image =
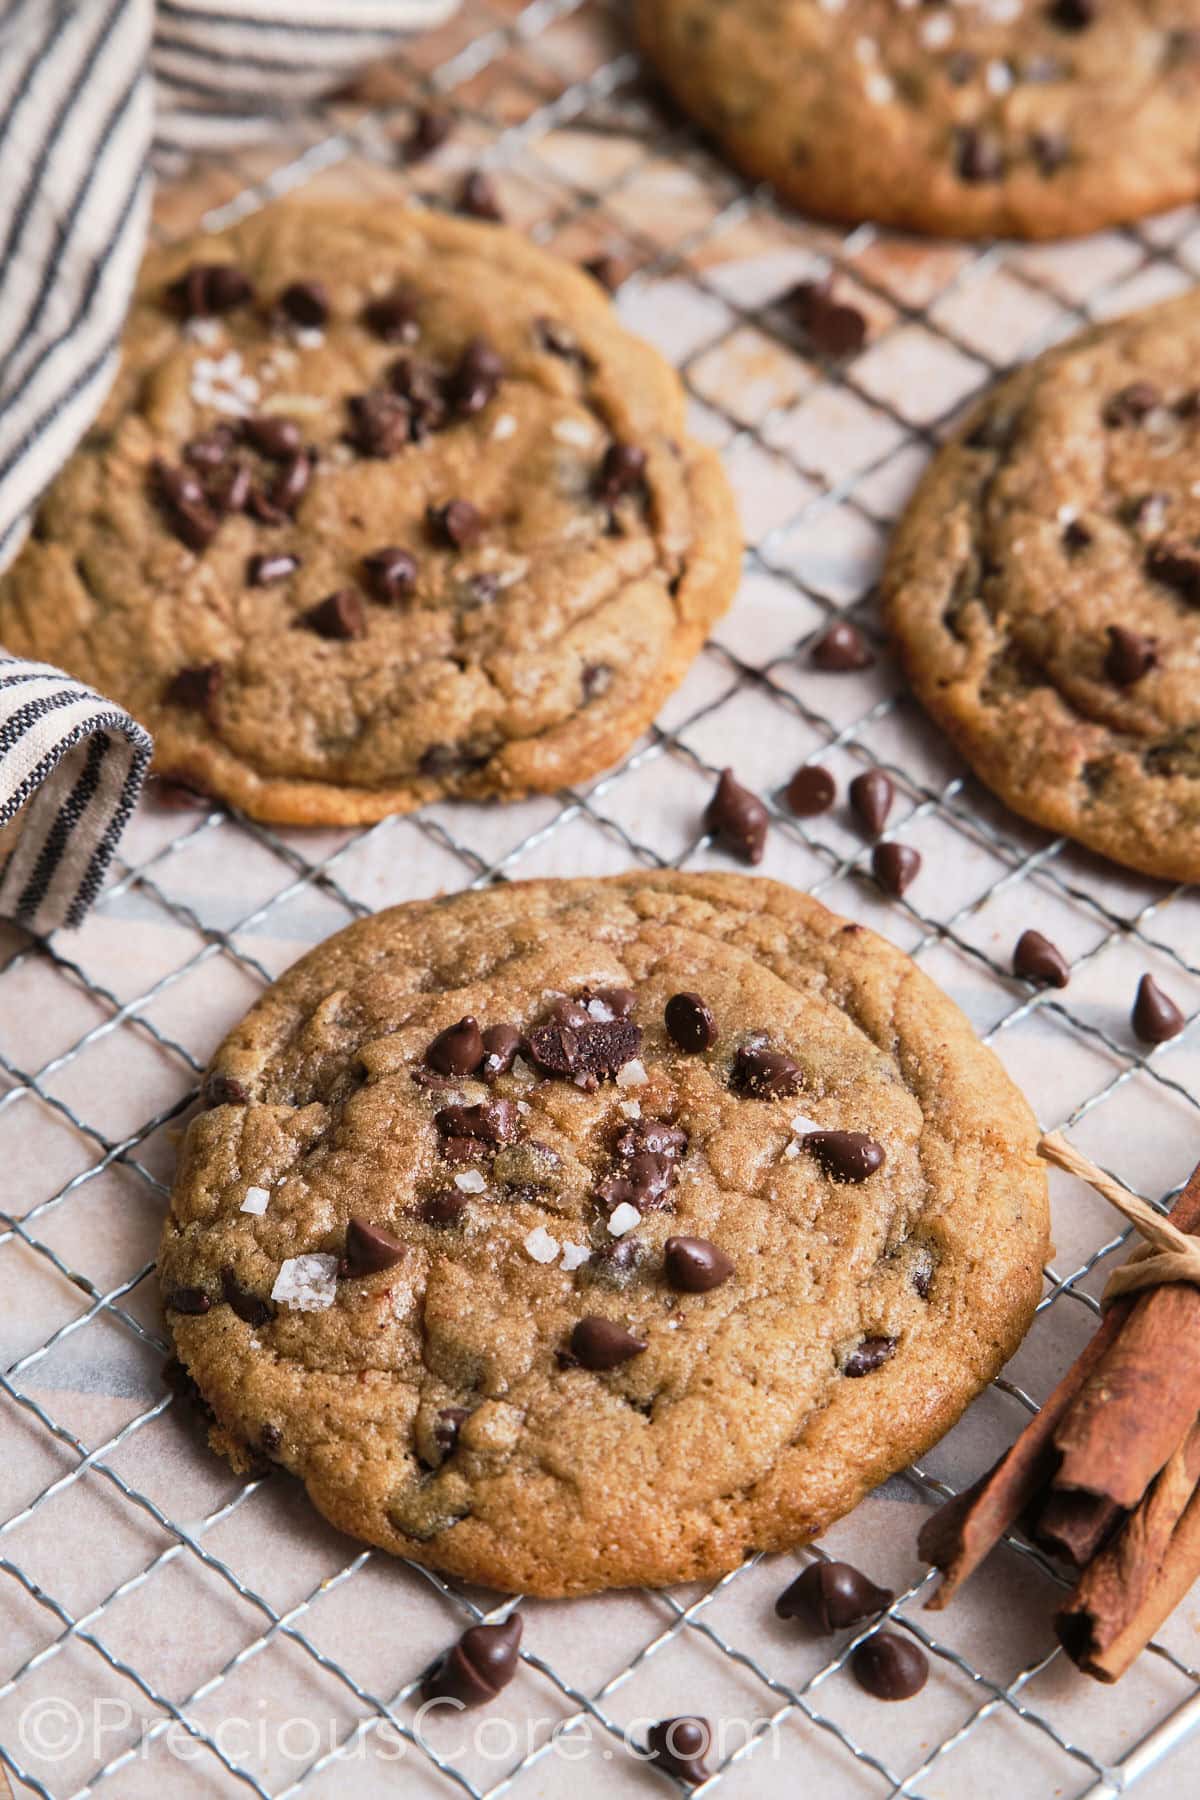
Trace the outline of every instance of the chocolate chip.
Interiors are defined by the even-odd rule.
[[[583,1368],[593,1371],[606,1371],[617,1367],[644,1351],[647,1345],[618,1324],[602,1316],[588,1314],[575,1325],[570,1338],[570,1353]]]
[[[483,748],[477,750],[466,744],[435,743],[429,746],[421,755],[418,766],[421,774],[429,776],[442,776],[471,772],[485,766],[490,758],[490,750]]]
[[[790,1056],[756,1045],[747,1045],[739,1049],[735,1058],[732,1074],[733,1085],[751,1096],[769,1098],[784,1097],[795,1094],[804,1085],[801,1067]]]
[[[164,698],[168,703],[199,711],[206,711],[214,704],[220,693],[224,677],[222,664],[212,662],[205,664],[186,667],[178,671],[165,688]]]
[[[484,1056],[484,1039],[476,1019],[469,1015],[440,1032],[429,1045],[425,1053],[426,1064],[445,1075],[460,1078],[472,1076],[479,1068]]]
[[[616,1074],[624,1065],[638,1056],[642,1046],[642,1028],[626,1020],[599,1022],[589,1020],[585,1026],[573,1027],[551,1021],[536,1028],[529,1036],[529,1051],[536,1064],[553,1074],[571,1078],[587,1074],[600,1078]]]
[[[1052,23],[1064,30],[1077,31],[1085,29],[1095,21],[1098,11],[1097,0],[1053,0],[1047,11]]]
[[[479,1073],[483,1080],[491,1081],[510,1070],[520,1049],[522,1034],[516,1026],[508,1023],[501,1023],[489,1027],[482,1033],[483,1061]]]
[[[247,303],[253,298],[253,288],[249,280],[235,264],[194,264],[167,289],[169,298],[185,319],[223,314]]]
[[[1166,540],[1150,548],[1146,554],[1144,566],[1148,575],[1176,592],[1186,601],[1194,605],[1200,605],[1200,556],[1185,546]]]
[[[908,846],[891,842],[877,845],[872,856],[872,867],[876,878],[885,891],[897,898],[901,897],[916,877],[921,867],[922,859],[918,851]]]
[[[1114,685],[1124,688],[1135,684],[1158,663],[1158,643],[1156,639],[1121,626],[1108,626],[1109,645],[1104,664],[1105,674]]]
[[[1036,983],[1062,988],[1069,983],[1069,967],[1065,957],[1049,939],[1035,930],[1029,929],[1022,933],[1015,948],[1013,962],[1014,972],[1022,978]]]
[[[842,1374],[849,1378],[861,1378],[876,1370],[892,1358],[896,1348],[896,1340],[885,1336],[865,1338],[850,1354],[843,1365]]]
[[[205,1107],[210,1109],[223,1105],[247,1105],[251,1095],[244,1084],[235,1078],[213,1070],[206,1078],[203,1086],[202,1097]]]
[[[637,1004],[637,995],[633,989],[612,986],[588,990],[587,1002],[595,1001],[606,1007],[615,1018],[628,1018],[635,1012]],[[594,1017],[589,1011],[589,1017]]]
[[[983,184],[999,181],[1004,175],[1004,158],[1001,144],[994,134],[981,127],[967,126],[956,129],[954,148],[954,166],[961,179],[971,184]]]
[[[496,189],[490,177],[480,169],[467,174],[460,188],[457,205],[458,211],[477,219],[499,223],[503,218],[503,212]]]
[[[682,992],[675,995],[667,1002],[664,1015],[667,1031],[676,1045],[688,1054],[699,1054],[712,1046],[718,1035],[713,1013],[701,996],[692,992]]]
[[[1113,427],[1139,423],[1162,403],[1161,393],[1155,385],[1147,381],[1137,381],[1128,385],[1109,398],[1103,410],[1103,419],[1106,426]]]
[[[637,1236],[627,1236],[608,1244],[593,1255],[589,1262],[583,1265],[581,1273],[585,1281],[618,1291],[623,1291],[633,1283],[641,1266],[645,1263],[648,1253],[646,1246]]]
[[[561,322],[547,317],[539,317],[535,322],[534,330],[539,347],[565,361],[574,363],[581,367],[590,367],[590,360],[582,348],[575,332]]]
[[[851,672],[861,670],[873,665],[875,657],[861,631],[849,621],[839,620],[830,626],[812,648],[811,659],[815,667],[825,672]]]
[[[261,586],[273,585],[285,580],[298,570],[301,565],[300,557],[289,553],[278,552],[257,554],[251,557],[247,565],[247,579],[252,585]]]
[[[1070,142],[1063,133],[1044,128],[1033,133],[1029,140],[1031,153],[1040,173],[1048,177],[1058,172],[1070,159]]]
[[[623,497],[639,490],[644,482],[647,460],[645,451],[636,445],[616,441],[609,446],[602,460],[597,478],[596,491],[599,498],[607,505],[613,506]]]
[[[502,1623],[474,1625],[464,1632],[458,1642],[425,1679],[422,1691],[426,1700],[447,1699],[458,1701],[463,1707],[472,1708],[489,1703],[514,1678],[518,1665],[523,1620],[517,1612]]]
[[[312,458],[306,451],[289,458],[271,485],[269,496],[272,505],[289,514],[293,513],[310,484],[313,466]]]
[[[686,1154],[689,1139],[684,1130],[668,1121],[650,1118],[640,1118],[625,1127],[617,1138],[614,1148],[618,1158],[628,1161],[645,1152],[678,1160]]]
[[[442,1451],[444,1459],[449,1457],[456,1448],[461,1428],[470,1415],[468,1409],[459,1407],[442,1408],[436,1416],[432,1431],[432,1435],[436,1444]]]
[[[222,1286],[224,1299],[236,1316],[251,1326],[263,1326],[274,1317],[274,1306],[267,1300],[263,1299],[242,1287],[230,1266],[222,1269]]]
[[[745,861],[755,865],[762,860],[769,824],[769,816],[766,808],[757,796],[737,782],[731,769],[724,769],[704,814],[705,828],[726,847]]]
[[[365,456],[383,458],[396,454],[410,442],[411,413],[408,404],[397,395],[374,388],[364,393],[350,396],[347,403],[351,418],[350,441]]]
[[[478,541],[483,532],[483,519],[477,508],[466,499],[453,499],[438,506],[430,506],[427,510],[427,518],[430,529],[446,546],[458,549],[470,547]]]
[[[239,461],[224,466],[211,474],[206,486],[207,497],[214,511],[222,517],[245,510],[251,491],[251,472],[244,463]]]
[[[829,283],[802,282],[785,295],[783,304],[791,311],[802,331],[820,353],[835,359],[853,355],[861,350],[866,340],[867,326],[865,317],[857,308],[835,300]]]
[[[449,1188],[429,1196],[422,1205],[421,1216],[424,1222],[437,1228],[447,1228],[459,1224],[468,1206],[467,1195],[457,1188]]]
[[[829,810],[836,797],[836,783],[828,771],[817,765],[803,765],[793,776],[786,791],[787,804],[794,816],[802,818],[814,817]]]
[[[363,320],[372,334],[387,344],[412,344],[420,337],[420,329],[413,295],[403,291],[396,292],[369,302],[363,310]]]
[[[588,704],[604,695],[611,687],[615,674],[613,668],[606,664],[591,664],[584,667],[581,677],[581,687],[583,702]]]
[[[491,1144],[507,1143],[517,1135],[518,1117],[514,1101],[497,1098],[474,1105],[452,1105],[436,1113],[434,1122],[438,1130],[448,1139],[469,1139]]]
[[[406,1254],[406,1246],[382,1228],[358,1217],[351,1217],[347,1224],[344,1255],[347,1272],[352,1278],[386,1270],[401,1261]]]
[[[167,1295],[165,1301],[166,1308],[188,1315],[199,1316],[209,1312],[212,1302],[202,1288],[193,1286],[178,1287]]]
[[[733,1275],[735,1266],[732,1258],[717,1246],[704,1239],[684,1236],[674,1236],[667,1239],[664,1246],[664,1265],[667,1279],[671,1286],[683,1292],[702,1293],[710,1291],[721,1285]]]
[[[282,1442],[282,1433],[279,1427],[269,1422],[264,1424],[261,1430],[259,1439],[262,1449],[269,1455],[274,1455],[280,1449]]]
[[[299,452],[302,442],[300,429],[295,420],[283,417],[264,416],[244,420],[242,428],[245,438],[259,452],[272,460],[287,461]]]
[[[1092,531],[1080,520],[1071,518],[1064,528],[1061,542],[1071,555],[1089,546],[1093,541]]]
[[[390,546],[371,553],[363,558],[361,564],[364,579],[371,596],[381,603],[394,604],[412,592],[416,584],[418,569],[416,558],[408,551],[400,547]]]
[[[860,1687],[876,1698],[887,1701],[901,1701],[911,1698],[923,1688],[928,1677],[928,1660],[923,1650],[909,1638],[882,1631],[874,1634],[855,1650],[851,1659],[851,1670]]]
[[[235,440],[232,430],[227,425],[216,425],[211,430],[186,443],[183,450],[184,459],[195,467],[205,470],[210,470],[220,467],[229,457]]]
[[[673,1204],[668,1197],[677,1177],[677,1166],[673,1155],[640,1149],[626,1161],[622,1173],[601,1183],[597,1190],[600,1201],[611,1209],[623,1203],[631,1204],[640,1212],[670,1210]]]
[[[427,108],[418,112],[403,147],[405,161],[410,163],[422,161],[431,155],[447,141],[453,133],[455,122],[452,115],[444,111]]]
[[[495,396],[505,373],[505,365],[500,355],[485,337],[475,337],[467,346],[448,383],[448,394],[453,410],[461,416],[471,416],[483,410]]]
[[[704,1763],[712,1742],[712,1732],[707,1720],[700,1717],[679,1717],[661,1721],[651,1726],[647,1735],[648,1759],[665,1773],[690,1785],[701,1785],[710,1775]]]
[[[547,1022],[568,1027],[574,1030],[586,1028],[591,1021],[591,1016],[582,1000],[577,1000],[564,997],[553,1002],[546,1016]]]
[[[336,591],[300,615],[300,623],[318,635],[327,639],[347,641],[361,638],[366,635],[367,623],[364,605],[359,595],[351,588]]]
[[[288,522],[288,514],[272,500],[266,491],[259,487],[253,487],[246,503],[245,510],[254,519],[269,526],[280,526]]]
[[[1132,1024],[1136,1035],[1143,1043],[1156,1044],[1169,1040],[1182,1032],[1186,1021],[1180,1008],[1159,986],[1150,974],[1145,974],[1140,981],[1132,1014]]]
[[[883,770],[873,769],[856,777],[850,784],[849,797],[851,808],[869,835],[876,836],[882,831],[894,803],[895,787],[889,776]]]
[[[160,459],[155,459],[151,471],[154,488],[172,531],[186,546],[195,551],[202,551],[214,538],[220,521],[209,507],[208,498],[199,480],[190,470],[173,466]]]
[[[388,371],[387,377],[391,393],[405,402],[410,412],[410,435],[413,442],[423,442],[431,433],[445,426],[448,416],[448,403],[440,376],[430,364],[411,357],[398,358]]]
[[[304,280],[289,284],[279,295],[277,304],[282,313],[295,325],[308,329],[322,329],[327,322],[329,314],[329,302],[326,288],[320,281]]]
[[[781,1594],[775,1605],[776,1615],[782,1619],[798,1619],[815,1635],[825,1636],[853,1625],[887,1607],[894,1599],[893,1591],[878,1586],[856,1568],[846,1562],[812,1562]]]
[[[885,1159],[885,1153],[881,1145],[864,1133],[833,1130],[807,1132],[802,1139],[805,1148],[813,1155],[830,1178],[839,1182],[857,1184],[866,1180],[881,1167]]]

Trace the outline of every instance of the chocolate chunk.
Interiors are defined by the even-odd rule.
[[[685,1131],[667,1121],[642,1117],[624,1128],[616,1140],[615,1155],[627,1161],[644,1152],[679,1160],[686,1154],[689,1140]]]
[[[424,1222],[437,1228],[446,1228],[459,1224],[468,1207],[468,1195],[456,1188],[449,1188],[438,1192],[426,1198],[421,1209],[421,1216]]]
[[[802,1141],[809,1153],[813,1155],[831,1179],[845,1183],[857,1184],[866,1180],[881,1167],[885,1159],[885,1153],[881,1145],[863,1133],[833,1130],[806,1132]]]
[[[1080,31],[1091,25],[1095,21],[1098,11],[1098,0],[1053,0],[1048,10],[1051,22],[1063,30]]]
[[[665,1773],[690,1785],[700,1785],[710,1777],[704,1759],[708,1754],[712,1740],[712,1732],[707,1720],[700,1717],[679,1717],[661,1721],[651,1726],[647,1735],[648,1759]]]
[[[882,831],[894,803],[895,787],[890,777],[881,769],[873,769],[853,778],[849,788],[849,797],[851,808],[869,835],[875,837]]]
[[[828,811],[836,798],[836,783],[828,771],[818,765],[803,765],[793,776],[786,791],[787,805],[794,816],[802,818],[814,817]]]
[[[246,1105],[250,1099],[250,1093],[243,1083],[234,1078],[219,1072],[213,1071],[206,1077],[202,1092],[203,1104],[209,1109],[222,1105]]]
[[[552,1147],[536,1140],[528,1140],[507,1145],[497,1150],[492,1167],[493,1180],[511,1190],[518,1190],[516,1197],[530,1198],[559,1186],[563,1159]]]
[[[529,1036],[529,1050],[536,1064],[553,1074],[573,1078],[586,1073],[601,1078],[616,1074],[624,1065],[638,1056],[642,1046],[642,1028],[626,1020],[595,1022],[589,1020],[586,1026],[576,1028],[551,1022],[537,1028]]]
[[[901,897],[916,877],[921,867],[922,859],[918,851],[906,845],[889,842],[877,845],[872,856],[872,867],[876,878],[885,890],[896,898]]]
[[[437,1112],[434,1123],[446,1139],[470,1139],[492,1144],[508,1142],[516,1136],[519,1115],[512,1100],[496,1098],[474,1105],[453,1105]]]
[[[165,702],[193,710],[206,711],[214,704],[220,693],[224,677],[222,664],[211,662],[206,664],[186,667],[178,671],[168,684],[164,693]]]
[[[1069,982],[1069,966],[1064,956],[1050,940],[1035,930],[1029,929],[1022,933],[1015,948],[1013,962],[1014,972],[1022,978],[1037,983],[1063,989]]]
[[[490,751],[486,749],[477,750],[466,744],[459,745],[436,743],[427,748],[421,755],[418,766],[421,774],[429,776],[441,776],[470,772],[483,767],[489,761]]]
[[[199,1316],[208,1313],[211,1308],[211,1300],[201,1287],[183,1286],[176,1289],[165,1298],[165,1308],[188,1315]]]
[[[464,1136],[448,1136],[441,1140],[440,1149],[443,1160],[452,1163],[467,1163],[476,1161],[486,1155],[486,1148],[480,1139]]]
[[[614,1018],[629,1018],[636,1011],[637,997],[635,990],[622,987],[603,987],[588,991],[587,1002],[596,1001],[609,1010]]]
[[[371,597],[382,603],[392,604],[411,594],[416,584],[418,569],[416,558],[408,551],[400,547],[390,546],[371,553],[363,558],[361,564],[364,579]]]
[[[755,865],[762,860],[769,824],[769,815],[766,808],[757,796],[737,782],[731,769],[726,768],[722,773],[704,814],[705,828],[726,847],[745,861]]]
[[[479,1068],[484,1056],[484,1040],[476,1018],[468,1015],[436,1036],[425,1051],[425,1060],[428,1065],[444,1075],[461,1078],[473,1075]]]
[[[344,1255],[347,1272],[352,1278],[386,1270],[401,1261],[406,1254],[406,1246],[382,1228],[358,1217],[351,1217],[347,1224]]]
[[[364,605],[359,595],[353,589],[343,589],[335,592],[301,614],[299,623],[325,639],[346,641],[363,638],[366,634],[367,623]]]
[[[982,127],[966,126],[956,130],[954,152],[954,166],[961,179],[970,184],[984,184],[999,181],[1004,175],[1004,158],[1001,144],[994,134]]]
[[[350,441],[363,455],[375,458],[386,458],[396,454],[410,442],[410,408],[404,400],[392,393],[374,388],[364,393],[350,396],[347,403],[351,418]]]
[[[583,1002],[563,997],[555,1001],[551,1006],[546,1016],[547,1022],[567,1027],[573,1030],[586,1028],[591,1022],[591,1016]]]
[[[280,310],[293,324],[306,329],[321,329],[326,325],[329,315],[329,303],[327,290],[322,282],[311,280],[304,280],[289,284],[279,295],[277,303]]]
[[[243,1288],[237,1279],[234,1270],[228,1266],[222,1269],[222,1286],[224,1299],[238,1318],[252,1326],[261,1326],[273,1319],[275,1309],[270,1302]]]
[[[168,297],[185,319],[223,314],[247,303],[253,298],[253,285],[235,264],[194,264],[168,288]]]
[[[501,1023],[487,1028],[482,1035],[483,1059],[479,1074],[484,1081],[491,1081],[510,1070],[521,1047],[522,1035],[517,1026],[507,1023]]]
[[[489,176],[480,169],[467,174],[460,188],[457,205],[459,211],[474,218],[494,222],[502,221],[504,215],[495,186]]]
[[[226,425],[220,424],[184,445],[183,458],[193,466],[205,470],[212,470],[223,465],[230,455],[235,441],[233,431]]]
[[[278,526],[288,523],[288,514],[270,498],[269,494],[261,487],[253,486],[246,502],[245,511],[258,522],[271,526]]]
[[[1178,1005],[1162,990],[1152,976],[1147,973],[1141,978],[1132,1015],[1134,1033],[1143,1043],[1156,1044],[1172,1039],[1184,1029],[1185,1017]]]
[[[467,346],[448,384],[448,394],[453,410],[461,416],[471,416],[483,410],[493,399],[505,374],[505,365],[500,355],[485,337],[475,337]]]
[[[387,344],[412,344],[420,337],[420,329],[414,300],[411,294],[399,290],[387,296],[373,300],[364,308],[363,319],[372,334]]]
[[[855,1650],[851,1659],[851,1670],[860,1687],[877,1699],[889,1701],[901,1701],[911,1698],[923,1688],[928,1677],[928,1659],[920,1646],[907,1637],[883,1631],[874,1634]]]
[[[631,1285],[648,1255],[647,1247],[638,1237],[628,1235],[609,1244],[594,1254],[588,1263],[584,1264],[581,1273],[585,1280],[620,1292]]]
[[[1158,663],[1158,643],[1156,639],[1121,626],[1108,626],[1109,645],[1104,664],[1104,673],[1113,684],[1122,688],[1134,685]]]
[[[1103,410],[1103,419],[1106,426],[1113,427],[1139,423],[1162,403],[1161,393],[1155,385],[1147,381],[1137,381],[1128,385],[1110,397]]]
[[[443,1408],[437,1414],[432,1433],[435,1442],[442,1451],[444,1459],[449,1457],[456,1448],[461,1428],[470,1415],[468,1409],[460,1407]]]
[[[274,416],[263,416],[244,420],[242,428],[243,434],[252,447],[271,460],[286,461],[295,456],[301,449],[302,437],[299,426],[293,419]]]
[[[734,1262],[724,1251],[707,1240],[684,1236],[674,1236],[667,1239],[664,1246],[664,1265],[668,1283],[677,1290],[692,1293],[705,1293],[723,1284],[734,1272]]]
[[[1147,575],[1172,589],[1190,604],[1200,605],[1200,555],[1184,546],[1170,541],[1164,541],[1147,550],[1144,564]]]
[[[518,1667],[522,1622],[519,1613],[512,1613],[504,1623],[475,1625],[464,1632],[456,1644],[425,1679],[422,1689],[425,1700],[448,1699],[458,1701],[463,1707],[472,1708],[488,1704],[512,1680]]]
[[[271,485],[269,496],[272,505],[289,514],[293,513],[310,484],[314,462],[308,453],[304,452],[289,458]]]
[[[804,1083],[801,1067],[788,1055],[770,1050],[760,1045],[746,1045],[739,1049],[734,1060],[732,1079],[734,1086],[755,1097],[773,1098],[790,1096],[799,1091]]]
[[[483,520],[479,511],[471,502],[464,499],[453,499],[438,506],[431,505],[427,510],[427,518],[430,529],[446,546],[457,549],[468,548],[477,542],[483,532]]]
[[[251,557],[247,565],[247,579],[252,585],[261,586],[274,585],[285,580],[298,570],[301,565],[300,558],[290,553],[277,552],[257,554]]]
[[[862,670],[874,664],[875,657],[861,631],[849,621],[839,620],[830,626],[812,648],[811,657],[814,666],[824,672],[850,672]]]
[[[220,522],[209,506],[207,493],[199,480],[190,470],[173,466],[157,458],[152,465],[151,473],[155,492],[173,532],[187,547],[195,551],[202,551],[213,540]]]
[[[610,506],[614,505],[623,497],[639,490],[644,482],[647,460],[645,451],[634,444],[615,442],[606,451],[598,472],[596,491],[601,501]]]
[[[843,1365],[842,1374],[849,1378],[861,1378],[876,1370],[892,1358],[896,1348],[896,1339],[884,1336],[865,1338],[850,1354]]]
[[[602,1316],[588,1314],[575,1325],[570,1337],[570,1354],[583,1368],[593,1371],[606,1371],[617,1367],[644,1351],[647,1345],[618,1324]]]
[[[792,313],[801,329],[817,351],[829,357],[840,358],[858,354],[866,341],[867,323],[863,314],[855,307],[835,300],[829,282],[802,282],[785,295],[783,303]]]
[[[597,1192],[604,1203],[614,1207],[623,1203],[631,1204],[640,1212],[670,1210],[673,1203],[667,1198],[677,1176],[677,1166],[674,1157],[664,1153],[645,1150],[637,1152],[628,1159],[621,1174],[601,1184]]]
[[[775,1605],[776,1615],[782,1619],[798,1619],[815,1635],[825,1636],[853,1625],[887,1607],[894,1599],[894,1591],[879,1587],[848,1562],[818,1562],[809,1564],[801,1574],[780,1596]]]
[[[453,133],[455,124],[453,115],[445,111],[426,108],[417,113],[410,132],[403,146],[404,160],[409,163],[419,162],[429,157],[447,141]]]
[[[676,1045],[688,1054],[699,1054],[712,1046],[718,1035],[713,1013],[701,996],[692,992],[682,992],[673,996],[667,1003],[664,1014],[667,1031]]]

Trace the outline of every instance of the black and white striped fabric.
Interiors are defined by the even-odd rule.
[[[401,34],[440,23],[456,10],[457,0],[0,0],[0,526],[0,568],[19,549],[28,512],[93,419],[114,376],[121,330],[148,225],[152,154],[224,147],[269,132],[283,112],[341,84],[355,68],[387,51]],[[51,669],[0,661],[0,826],[46,781],[0,880],[0,911],[44,931],[79,918],[93,896],[144,774],[149,746],[144,733],[118,710]],[[57,831],[47,809],[51,795],[62,812]]]

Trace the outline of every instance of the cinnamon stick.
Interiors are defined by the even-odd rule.
[[[1126,1515],[1123,1508],[1102,1497],[1078,1491],[1062,1492],[1051,1490],[1033,1523],[1032,1532],[1036,1542],[1050,1554],[1083,1569],[1112,1536]]]
[[[1063,1647],[1082,1670],[1106,1682],[1118,1680],[1200,1574],[1200,1423],[1195,1423],[1164,1467],[1155,1482],[1112,1543],[1094,1558],[1054,1622]]]

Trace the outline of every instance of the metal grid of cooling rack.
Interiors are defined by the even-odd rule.
[[[605,1679],[592,1677],[570,1634],[536,1608],[513,1717],[534,1693],[554,1705],[549,1732],[482,1764],[417,1735],[411,1703],[429,1650],[490,1613],[483,1598],[329,1535],[321,1578],[280,1583],[260,1531],[247,1554],[237,1520],[268,1506],[269,1529],[286,1535],[278,1482],[228,1480],[205,1512],[163,1475],[161,1432],[183,1404],[152,1377],[165,1348],[150,1247],[171,1171],[169,1133],[193,1102],[206,1049],[246,1003],[305,944],[379,905],[438,888],[628,864],[696,866],[713,857],[697,822],[715,772],[727,760],[773,800],[767,867],[901,941],[965,1007],[1024,1084],[1044,1124],[1063,1128],[1154,1201],[1169,1198],[1196,1158],[1200,966],[1193,951],[1200,911],[1188,896],[1126,877],[999,810],[954,763],[908,701],[885,659],[866,677],[814,676],[807,644],[831,615],[854,615],[877,640],[871,577],[880,543],[922,459],[966,398],[1011,363],[1107,309],[1123,308],[1190,282],[1200,260],[1200,215],[1188,213],[1055,250],[905,244],[867,229],[838,234],[778,211],[768,195],[746,187],[642,86],[614,0],[518,0],[468,4],[454,23],[284,143],[174,170],[157,229],[168,236],[203,220],[215,227],[277,195],[328,179],[394,182],[395,141],[432,95],[458,121],[448,150],[411,174],[423,192],[447,190],[464,155],[495,173],[514,221],[564,253],[614,249],[630,270],[618,302],[634,326],[668,339],[693,400],[695,428],[722,446],[747,514],[747,583],[730,618],[658,725],[620,767],[587,789],[504,811],[434,807],[361,833],[278,833],[221,811],[173,812],[161,799],[145,805],[92,918],[79,935],[38,945],[0,937],[0,1149],[22,1203],[0,1214],[5,1293],[27,1295],[0,1376],[13,1486],[0,1508],[0,1767],[21,1790],[44,1795],[564,1792],[560,1745],[590,1735],[594,1749],[573,1785],[648,1794],[662,1778],[627,1755],[635,1704],[663,1712],[695,1709],[688,1678],[754,1722],[716,1756],[708,1793],[1115,1795],[1177,1792],[1199,1762],[1200,1672],[1186,1625],[1168,1627],[1132,1677],[1120,1730],[1065,1667],[1045,1622],[992,1657],[980,1632],[998,1593],[1044,1602],[1060,1578],[1020,1543],[1005,1551],[1004,1585],[937,1618],[918,1611],[929,1579],[911,1560],[920,1511],[961,1484],[1010,1436],[1091,1328],[1108,1263],[1125,1238],[1056,1192],[1060,1266],[1049,1270],[1038,1322],[1009,1372],[928,1465],[889,1485],[882,1529],[871,1536],[872,1500],[828,1540],[843,1551],[896,1537],[897,1488],[908,1560],[892,1614],[930,1650],[937,1693],[908,1709],[874,1709],[854,1697],[843,1671],[856,1639],[807,1662],[758,1621],[784,1581],[762,1558],[705,1590],[594,1601],[557,1612],[602,1620],[621,1648]],[[819,758],[842,776],[871,763],[889,768],[903,800],[891,832],[922,849],[936,876],[886,905],[863,877],[866,851],[837,817],[799,823],[777,803],[799,761]],[[219,1730],[219,1709],[285,1654],[311,1708],[331,1694],[329,1739],[284,1762]],[[800,272],[829,268],[872,325],[867,350],[845,366],[811,364],[774,301]],[[398,1581],[431,1641],[367,1670],[355,1635],[325,1623],[353,1589],[352,1615],[376,1621]],[[133,1715],[100,1746],[30,1747],[25,1721],[64,1691]],[[1152,967],[1189,1015],[1189,1032],[1148,1056],[1136,1048],[1125,1022],[1136,973]],[[1007,973],[1017,930],[1036,919],[1071,955],[1065,994],[1033,994]],[[101,1534],[122,1549],[90,1590],[69,1533]],[[200,1665],[176,1671],[167,1637],[195,1634]],[[154,1623],[196,1588],[184,1635]],[[402,1778],[363,1753],[398,1743],[407,1754]],[[184,1473],[201,1495],[204,1451],[188,1439]],[[213,1609],[236,1614],[233,1634],[215,1629]],[[667,1703],[656,1706],[655,1671],[669,1673]]]

